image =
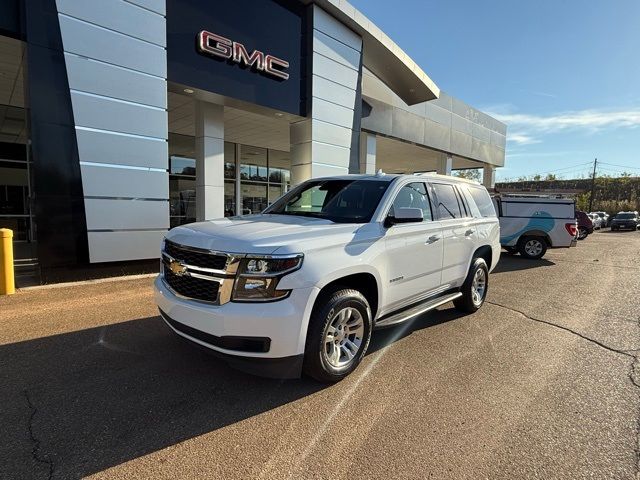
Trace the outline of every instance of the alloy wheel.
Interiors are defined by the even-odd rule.
[[[361,313],[355,308],[351,307],[345,307],[337,312],[330,321],[325,331],[323,342],[323,355],[325,359],[332,367],[340,369],[349,365],[357,355],[359,351],[363,341],[365,331],[364,320]]]
[[[479,267],[475,272],[471,288],[472,295],[472,299],[475,305],[478,306],[483,302],[486,290],[487,279],[485,270]]]
[[[533,239],[526,241],[524,248],[526,253],[530,256],[534,257],[541,254],[542,250],[543,250],[543,246],[540,240]]]

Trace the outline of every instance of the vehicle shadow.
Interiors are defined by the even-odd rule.
[[[233,370],[222,361],[182,341],[167,328],[158,316],[0,346],[0,419],[3,435],[0,445],[0,478],[33,478],[47,474],[50,465],[55,471],[55,478],[80,478],[248,418],[321,390],[327,386],[310,380],[282,381],[259,378]]]
[[[503,252],[497,265],[491,274],[497,274],[516,271],[533,269],[534,268],[547,267],[555,265],[554,262],[543,258],[536,260],[527,259],[520,256],[507,254]]]
[[[177,337],[158,316],[115,324],[0,346],[0,420],[4,435],[0,443],[0,478],[33,478],[46,475],[53,469],[55,478],[78,478],[87,476],[190,439],[216,430],[313,394],[330,386],[305,378],[294,380],[273,380],[250,375],[231,368],[223,361]],[[374,332],[369,353],[373,353],[419,330],[459,318],[463,315],[452,308],[428,313],[396,327]]]
[[[372,354],[410,335],[416,331],[421,330],[462,318],[466,315],[453,308],[444,309],[440,307],[442,309],[433,310],[425,313],[398,325],[378,330],[374,330],[368,350],[367,355]]]

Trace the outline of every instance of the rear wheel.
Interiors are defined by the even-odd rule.
[[[578,230],[578,240],[583,240],[587,238],[588,234],[588,230],[584,227],[579,227]]]
[[[365,354],[371,338],[372,325],[371,310],[365,297],[358,291],[350,289],[338,289],[323,295],[311,316],[306,342],[303,369],[306,374],[322,382],[336,382],[347,376],[358,366]]]
[[[480,258],[475,258],[472,263],[469,273],[461,289],[462,296],[454,301],[454,306],[459,310],[468,313],[475,313],[483,304],[487,295],[489,275],[488,267],[484,259]]]
[[[519,243],[518,248],[519,251],[522,256],[529,259],[538,259],[545,255],[547,249],[547,245],[546,240],[540,237],[527,236],[522,238]]]

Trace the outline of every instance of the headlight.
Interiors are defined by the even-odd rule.
[[[285,298],[291,290],[278,290],[277,286],[279,281],[283,276],[300,268],[303,260],[303,255],[298,254],[294,255],[250,256],[241,259],[232,299],[234,301],[267,301]]]

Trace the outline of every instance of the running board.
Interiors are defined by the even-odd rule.
[[[382,318],[376,321],[375,328],[383,328],[399,324],[424,313],[456,299],[462,296],[462,292],[457,292],[434,298],[409,308]]]

